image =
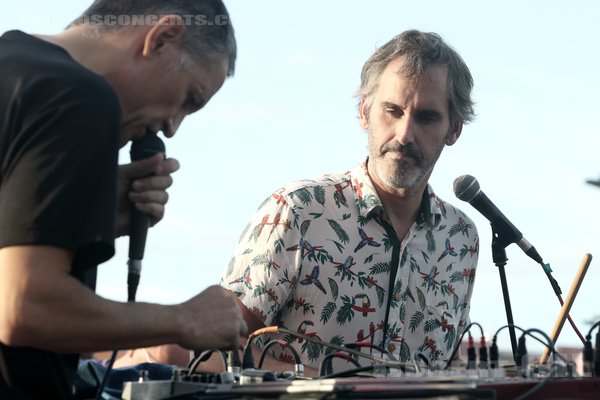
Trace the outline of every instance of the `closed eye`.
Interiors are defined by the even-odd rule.
[[[398,106],[392,103],[384,102],[383,104],[383,108],[386,114],[390,115],[391,117],[398,118],[402,117],[404,115],[404,111]]]
[[[419,110],[416,114],[416,118],[420,121],[424,123],[433,123],[441,121],[443,117],[441,113],[435,110]]]
[[[188,93],[185,100],[183,105],[183,109],[190,114],[195,112],[201,109],[205,104],[203,97],[201,95],[197,95],[193,93]]]

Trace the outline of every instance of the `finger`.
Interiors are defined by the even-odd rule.
[[[152,226],[162,219],[164,216],[165,209],[164,205],[156,203],[135,203],[135,208],[141,212],[150,216],[150,221]]]
[[[173,158],[168,158],[163,161],[162,166],[162,170],[163,168],[162,174],[166,175],[177,171],[180,167],[179,161]]]
[[[163,175],[168,175],[178,170],[179,168],[179,163],[176,159],[172,158],[168,158],[170,159],[163,159],[161,163],[154,169],[153,174],[158,176]]]
[[[144,204],[150,204],[155,203],[159,205],[163,205],[167,203],[169,199],[169,193],[163,190],[145,190],[147,191],[137,192],[133,191],[129,193],[129,198],[132,202],[137,203]]]
[[[132,180],[133,179],[145,177],[152,174],[155,174],[157,170],[160,171],[164,162],[164,153],[159,153],[147,158],[132,162],[133,163],[121,165],[119,168],[119,172],[126,178]]]
[[[155,190],[164,190],[170,187],[173,183],[173,178],[169,175],[164,175],[160,176],[150,176],[142,178],[137,179],[132,182],[132,186],[133,190],[139,192]]]

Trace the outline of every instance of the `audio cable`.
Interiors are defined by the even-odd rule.
[[[596,377],[600,376],[600,330],[596,333],[595,342],[595,348],[593,347],[591,342],[592,334],[593,330],[599,326],[600,326],[600,320],[592,325],[587,334],[585,338],[584,344],[583,355],[583,368],[584,376],[592,376]]]
[[[333,373],[332,366],[332,358],[340,358],[352,363],[356,368],[360,367],[360,364],[355,357],[353,357],[345,351],[333,351],[325,356],[320,365],[318,376],[328,375]],[[344,343],[343,347],[352,349],[369,348],[380,352],[387,355],[389,359],[396,360],[392,353],[378,345],[363,341],[363,342]]]
[[[264,360],[266,356],[268,351],[271,347],[275,345],[279,345],[284,348],[288,349],[292,354],[294,358],[295,363],[294,367],[294,371],[297,376],[304,376],[304,366],[298,353],[294,347],[290,345],[288,341],[281,339],[275,339],[267,343],[262,351],[257,368],[261,369]]]
[[[476,366],[476,352],[473,338],[472,337],[470,331],[473,326],[478,326],[481,334],[480,341],[480,347],[479,351],[480,357],[480,368],[487,368],[487,361],[488,355],[485,338],[482,326],[476,322],[472,322],[467,324],[457,341],[453,351],[446,364],[446,369],[450,368],[451,364],[455,357],[459,349],[465,335],[468,334],[467,349],[467,355],[468,359],[467,364],[467,369],[474,369]],[[482,365],[484,362],[485,366]]]
[[[357,349],[323,341],[313,336],[309,336],[298,332],[281,327],[275,326],[264,327],[251,333],[244,348],[242,356],[242,369],[254,368],[254,358],[252,352],[252,343],[256,337],[266,334],[282,334],[291,336],[295,338],[302,339],[315,344],[352,355],[358,357],[367,359],[375,364],[397,368],[402,368],[406,367],[407,363],[399,361],[395,359],[386,359],[378,357],[362,352]]]

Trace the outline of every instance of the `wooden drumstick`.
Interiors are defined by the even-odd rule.
[[[553,343],[556,343],[566,319],[567,319],[572,305],[590,264],[591,263],[592,255],[588,253],[584,255],[584,256],[569,291],[566,299],[562,307],[556,322],[551,333],[550,337]],[[540,363],[542,364],[546,363],[550,353],[550,349],[546,346],[540,359]]]

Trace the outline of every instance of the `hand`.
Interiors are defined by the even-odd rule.
[[[150,215],[151,226],[155,224],[163,218],[168,196],[166,189],[172,185],[173,181],[171,174],[179,169],[179,164],[177,160],[172,158],[164,159],[164,154],[158,154],[151,157],[120,166],[118,172],[118,193],[117,216],[117,237],[128,234],[131,207],[135,206],[139,210]]]
[[[215,285],[210,287],[190,300],[178,306],[184,319],[184,326],[188,328],[178,344],[186,348],[198,351],[217,349],[226,350],[237,349],[240,342],[240,337],[247,335],[247,327],[237,301],[233,295],[220,286]]]

